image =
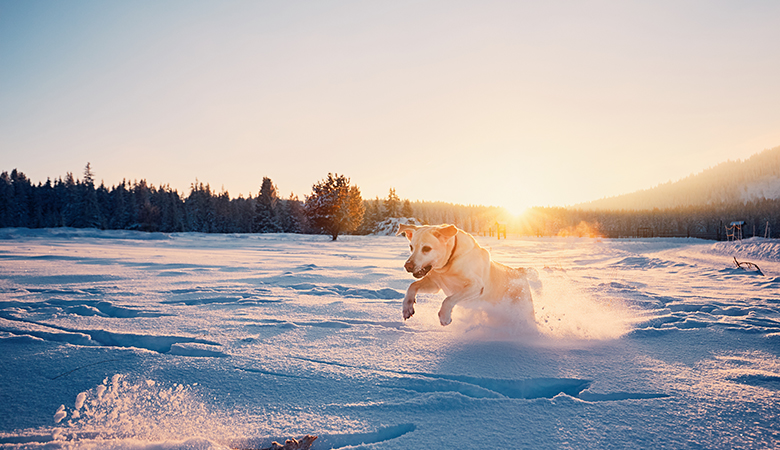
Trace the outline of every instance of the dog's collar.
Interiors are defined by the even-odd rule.
[[[442,269],[446,269],[450,264],[451,263],[457,248],[457,244],[458,242],[457,237],[457,233],[454,237],[454,243],[453,248],[447,261],[443,267],[442,268]]]

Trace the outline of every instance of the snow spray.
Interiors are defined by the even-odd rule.
[[[479,301],[461,302],[453,309],[452,324],[442,329],[435,309],[440,303],[441,294],[417,306],[418,312],[415,316],[429,331],[438,329],[476,339],[499,340],[518,340],[529,341],[543,339],[606,340],[619,338],[631,330],[633,315],[622,300],[595,292],[568,277],[562,269],[545,269],[539,272],[539,282],[532,283],[533,306],[508,300],[495,304]]]
[[[555,338],[586,340],[606,340],[619,338],[631,330],[633,319],[631,312],[622,300],[610,296],[602,295],[587,289],[579,283],[569,278],[563,270],[546,268],[541,275],[544,290],[534,298],[535,315],[538,328],[542,335]]]
[[[125,375],[117,374],[91,390],[78,394],[72,409],[62,405],[54,415],[54,421],[61,425],[54,430],[53,437],[56,442],[81,441],[81,446],[102,442],[104,446],[110,441],[113,447],[122,448],[131,442],[167,442],[200,439],[198,449],[207,443],[207,448],[220,448],[221,446],[210,441],[235,432],[235,424],[229,427],[226,418],[211,409],[197,398],[192,387],[180,384],[164,385],[151,380],[129,381]]]

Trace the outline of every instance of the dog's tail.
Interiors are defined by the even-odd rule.
[[[542,290],[542,284],[539,277],[537,270],[531,267],[527,268],[523,268],[517,269],[523,272],[531,288],[539,294]]]

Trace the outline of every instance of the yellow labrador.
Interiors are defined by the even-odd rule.
[[[418,279],[409,286],[403,302],[403,317],[408,320],[414,313],[414,305],[417,293],[435,293],[442,290],[447,296],[442,303],[438,316],[443,327],[451,323],[451,313],[454,306],[460,302],[470,300],[480,300],[496,304],[505,300],[515,303],[520,303],[529,308],[532,314],[533,306],[529,283],[529,277],[534,281],[538,281],[535,269],[515,269],[491,260],[489,252],[480,246],[472,236],[452,225],[420,226],[400,224],[397,235],[404,234],[410,242],[411,255],[404,265],[405,270]]]

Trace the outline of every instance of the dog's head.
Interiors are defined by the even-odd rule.
[[[412,273],[415,278],[421,278],[428,274],[431,270],[444,268],[450,258],[453,245],[451,241],[458,231],[454,225],[422,226],[400,224],[397,235],[404,234],[410,242],[411,255],[404,265],[406,271]]]

